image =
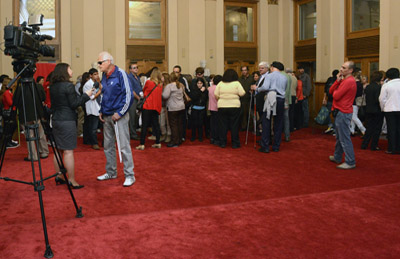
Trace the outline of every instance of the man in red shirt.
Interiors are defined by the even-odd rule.
[[[332,109],[334,114],[336,114],[335,122],[336,130],[336,142],[334,155],[329,157],[330,161],[340,164],[336,168],[343,169],[352,169],[356,167],[354,151],[350,135],[350,125],[352,118],[353,109],[352,105],[356,94],[357,88],[355,80],[352,74],[354,67],[354,62],[348,61],[341,66],[340,71],[335,82],[330,88],[329,92],[333,97],[333,102]],[[345,163],[342,163],[343,152],[345,155]]]

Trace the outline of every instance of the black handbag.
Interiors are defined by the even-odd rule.
[[[146,100],[150,95],[153,91],[158,85],[156,85],[147,96],[143,98],[143,97],[140,98],[137,104],[136,108],[138,111],[142,111],[143,109],[144,102],[146,101]]]

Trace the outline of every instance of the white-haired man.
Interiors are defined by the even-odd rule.
[[[261,61],[258,66],[260,74],[260,78],[259,79],[256,83],[257,88],[261,87],[264,84],[265,76],[269,74],[269,63],[265,61]],[[257,94],[255,98],[256,98],[256,109],[259,115],[259,119],[260,118],[263,113],[264,98],[265,94],[264,92]],[[261,120],[260,120],[257,122],[257,126],[261,124]]]
[[[106,158],[106,173],[96,178],[100,181],[117,178],[115,138],[115,130],[114,125],[117,125],[119,136],[120,148],[124,165],[125,180],[123,186],[126,187],[131,186],[135,181],[133,169],[134,167],[130,144],[129,121],[129,115],[128,111],[133,101],[133,95],[126,72],[115,65],[113,58],[108,52],[100,52],[98,59],[98,65],[101,72],[103,72],[101,83],[103,95],[100,111],[99,118],[104,124],[104,151]]]

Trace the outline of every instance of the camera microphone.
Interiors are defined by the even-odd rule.
[[[48,35],[40,35],[39,40],[40,41],[48,40],[52,40],[54,38],[52,36]]]

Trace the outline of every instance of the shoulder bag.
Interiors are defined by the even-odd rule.
[[[144,103],[146,100],[150,95],[153,91],[158,85],[156,85],[147,96],[143,98],[143,97],[140,98],[137,104],[136,109],[142,112]]]

